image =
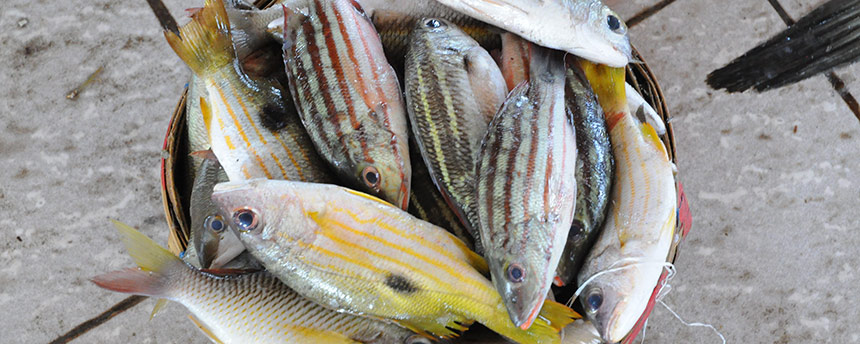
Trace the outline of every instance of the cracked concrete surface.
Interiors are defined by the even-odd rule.
[[[728,94],[705,87],[704,76],[785,27],[766,0],[686,0],[675,2],[630,30],[632,39],[659,79],[674,118],[680,170],[694,215],[694,228],[681,250],[672,290],[664,300],[686,320],[714,324],[731,343],[860,342],[860,331],[855,323],[860,314],[860,304],[853,290],[860,279],[857,205],[860,195],[860,125],[822,75],[770,93]],[[104,291],[87,282],[94,275],[132,265],[108,220],[113,217],[138,228],[160,243],[166,243],[167,233],[160,197],[159,160],[166,127],[189,73],[165,42],[156,21],[144,1],[95,0],[90,2],[11,0],[0,11],[0,117],[0,212],[0,320],[0,343],[47,342],[127,297]],[[152,321],[148,320],[153,301],[148,300],[77,339],[81,343],[204,343],[208,340],[186,319],[187,312],[175,303]],[[710,330],[683,326],[666,310],[658,307],[650,318],[646,343],[720,343]],[[613,0],[625,19],[658,1],[644,0]],[[101,65],[105,72],[73,102],[65,95]],[[823,0],[783,0],[788,12],[797,19]],[[856,95],[860,90],[860,64],[836,71]],[[178,18],[182,9],[198,2],[164,1]]]

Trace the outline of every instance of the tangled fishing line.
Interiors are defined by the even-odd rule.
[[[592,282],[597,278],[603,275],[624,270],[634,267],[646,265],[659,265],[668,270],[666,278],[661,283],[661,290],[656,298],[656,302],[663,306],[667,310],[680,322],[687,327],[702,327],[709,328],[719,336],[723,344],[728,343],[724,335],[711,324],[696,322],[691,323],[686,321],[666,304],[662,299],[672,290],[671,285],[667,283],[673,279],[676,274],[676,270],[674,264],[665,261],[659,262],[648,262],[640,261],[634,258],[626,258],[615,262],[607,269],[599,272],[591,276],[583,283],[579,287],[571,298],[567,303],[568,308],[572,305],[588,284]],[[641,344],[645,341],[648,319],[643,326]],[[629,262],[632,263],[621,266],[617,266]]]

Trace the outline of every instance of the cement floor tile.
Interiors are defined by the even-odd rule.
[[[652,6],[660,2],[662,0],[607,0],[603,2],[606,4],[622,17],[622,19],[627,20],[639,13],[643,10]]]
[[[108,308],[123,297],[98,289],[87,280],[95,275],[132,265],[108,219],[115,218],[136,226],[159,242],[166,243],[167,230],[161,205],[159,178],[160,149],[169,118],[188,73],[180,61],[171,55],[145,2],[117,3],[110,1],[95,1],[82,5],[76,2],[53,2],[49,5],[35,6],[30,2],[13,1],[0,12],[0,55],[3,80],[0,84],[3,120],[0,129],[0,159],[4,167],[0,172],[0,207],[6,215],[0,222],[3,229],[0,241],[0,305],[2,342],[46,342]],[[104,73],[73,102],[64,96],[100,66],[104,66]],[[110,326],[123,327],[123,323],[115,321]],[[177,0],[171,4],[181,10]]]
[[[847,233],[860,224],[855,216],[846,213],[846,206],[857,202],[860,186],[857,139],[858,125],[823,77],[817,77],[782,89],[762,94],[748,93],[731,95],[710,89],[703,83],[706,75],[785,27],[767,2],[727,1],[688,1],[675,3],[631,31],[636,43],[659,78],[673,114],[681,173],[693,212],[694,226],[677,262],[678,275],[671,283],[675,289],[664,300],[687,320],[713,323],[731,342],[853,342],[859,338],[850,319],[858,315],[857,302],[847,290],[857,271],[857,237]],[[657,308],[649,324],[648,341],[659,343],[720,342],[708,329],[683,327],[668,311]]]

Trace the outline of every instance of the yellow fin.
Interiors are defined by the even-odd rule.
[[[224,344],[224,342],[217,338],[211,330],[195,317],[192,315],[188,315],[191,320],[195,325],[197,327],[213,342],[217,344]]]
[[[164,31],[165,38],[176,53],[194,72],[199,75],[232,62],[236,58],[231,36],[228,16],[222,0],[206,0],[203,8],[193,16],[193,20],[181,28],[179,36],[168,30]]]
[[[643,123],[640,125],[640,129],[644,138],[646,142],[654,146],[658,151],[662,152],[664,157],[668,158],[668,154],[666,149],[662,141],[654,128],[650,124],[646,123]]]
[[[576,318],[581,318],[578,314],[571,309],[559,303],[550,300],[546,300],[542,307],[538,316],[529,328],[524,330],[514,325],[509,318],[504,306],[500,304],[500,310],[494,313],[487,322],[481,322],[494,331],[516,342],[523,343],[550,344],[557,344],[561,342],[560,332],[562,328],[572,322]]]
[[[168,300],[166,299],[158,299],[152,311],[150,316],[150,320],[152,320],[156,315],[162,311],[167,304]]]
[[[621,112],[626,112],[627,102],[625,77],[626,79],[626,70],[623,68],[615,68],[604,65],[599,65],[583,59],[578,59],[582,69],[598,98],[600,104],[606,114],[611,114]]]
[[[121,222],[115,220],[111,220],[121,235],[121,239],[125,245],[130,255],[137,265],[143,270],[157,272],[162,270],[170,264],[181,263],[181,260],[170,252],[159,245],[152,240],[135,229]]]
[[[557,332],[572,322],[576,319],[580,319],[583,317],[563,304],[550,300],[546,300],[543,305],[541,310],[538,316],[547,322],[549,326],[556,330]]]

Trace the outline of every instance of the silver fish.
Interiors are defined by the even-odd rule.
[[[625,66],[632,58],[632,51],[627,33],[627,27],[617,14],[599,0],[435,0],[440,3],[484,22],[494,25],[511,32],[539,45],[568,52],[586,59],[615,67]]]
[[[565,110],[564,95],[565,70],[561,54],[532,45],[531,49],[537,50],[530,61],[530,81],[522,83],[512,91],[494,119],[483,142],[477,168],[477,195],[479,207],[480,233],[494,284],[504,300],[512,321],[522,328],[528,328],[535,319],[553,280],[572,221],[576,194],[575,170],[576,160],[576,146],[575,135]]]

